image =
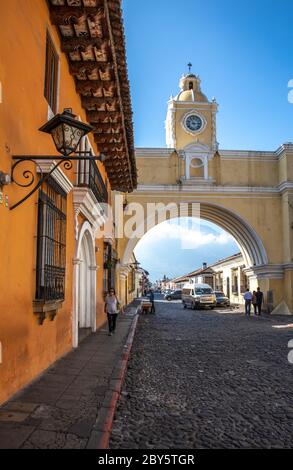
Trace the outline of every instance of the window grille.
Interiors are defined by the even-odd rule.
[[[46,183],[43,184],[39,192],[38,211],[37,255],[37,272],[36,299],[46,302],[60,300],[64,300],[65,288],[66,245],[66,202],[67,204],[66,194],[53,179],[49,179]]]

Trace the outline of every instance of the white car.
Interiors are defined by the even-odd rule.
[[[183,287],[182,293],[182,299],[183,307],[186,308],[199,309],[205,307],[209,307],[214,310],[217,304],[216,296],[212,288],[207,284],[196,284],[192,285],[188,284]]]

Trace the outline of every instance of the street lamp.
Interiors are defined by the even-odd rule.
[[[52,118],[52,119],[39,129],[42,132],[50,134],[52,137],[56,148],[58,152],[67,157],[77,150],[79,144],[82,138],[91,131],[93,127],[76,119],[76,116],[72,113],[72,109],[66,107],[62,114],[58,114]]]
[[[53,166],[48,173],[43,174],[41,170],[41,176],[31,191],[23,198],[11,207],[10,210],[13,210],[23,203],[37,191],[61,165],[67,170],[71,170],[73,166],[72,161],[99,161],[103,163],[107,160],[108,156],[102,154],[98,157],[92,154],[92,150],[84,151],[77,151],[78,147],[82,138],[92,131],[93,127],[78,120],[72,112],[72,108],[65,108],[63,113],[55,116],[38,130],[51,135],[59,155],[58,156],[50,155],[27,155],[13,156],[14,163],[11,172],[11,181],[21,187],[26,188],[33,186],[35,180],[35,176],[31,170],[25,169],[22,174],[24,182],[18,182],[14,176],[16,168],[23,163],[32,162],[36,167],[40,168],[40,161],[45,161],[52,160]],[[70,155],[75,152],[75,156]]]

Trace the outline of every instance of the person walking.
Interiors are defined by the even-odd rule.
[[[256,300],[257,306],[258,316],[262,316],[261,315],[263,300],[264,296],[259,287],[258,288],[256,294]]]
[[[257,295],[256,291],[253,291],[252,303],[254,310],[254,315],[257,315],[257,297],[256,293]]]
[[[108,320],[109,332],[109,336],[112,336],[113,333],[115,333],[118,314],[120,310],[120,303],[116,295],[115,289],[111,288],[105,300],[105,313],[107,314]]]
[[[154,298],[155,300],[154,291],[152,290],[150,290],[149,297],[149,299],[152,305],[151,309],[151,313],[154,314],[155,314],[155,303]]]
[[[253,297],[253,295],[248,288],[245,294],[244,293],[245,307],[245,314],[246,316],[250,316],[251,312],[251,305]]]

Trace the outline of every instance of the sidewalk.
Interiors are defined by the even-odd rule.
[[[126,310],[125,315],[121,316],[118,321],[116,334],[109,338],[106,326],[84,340],[78,349],[71,352],[52,366],[33,383],[20,392],[0,408],[0,449],[32,448],[37,449],[74,449],[107,447],[109,437],[116,404],[120,391],[131,347],[137,320],[136,311],[137,303],[133,303]]]

